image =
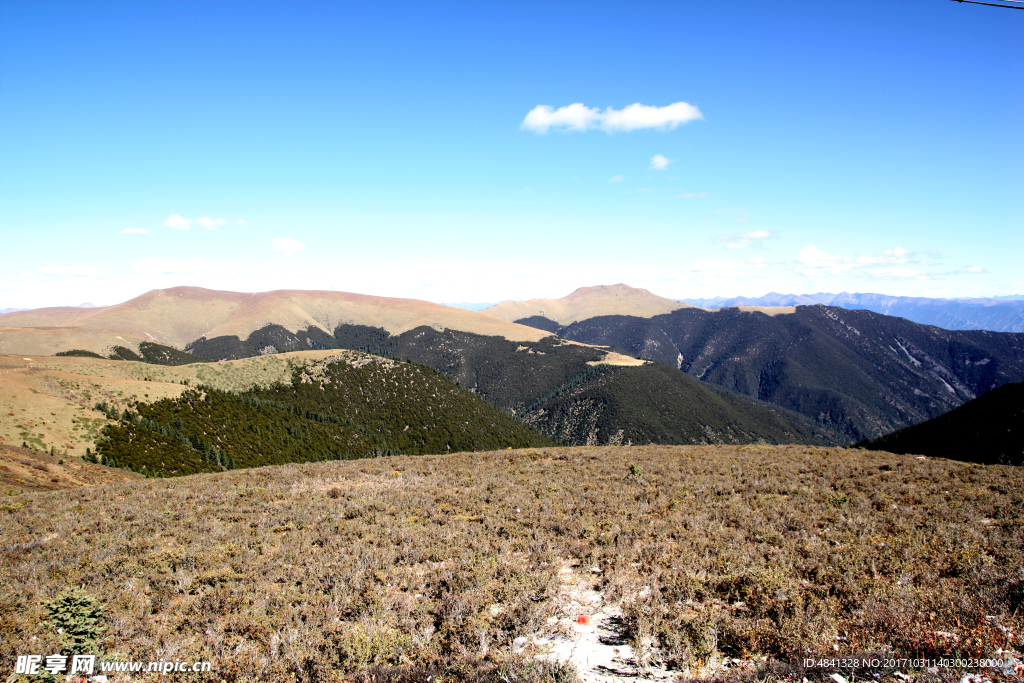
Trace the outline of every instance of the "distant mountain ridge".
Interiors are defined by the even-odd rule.
[[[74,349],[87,350],[106,356],[112,347],[120,345],[136,351],[141,342],[150,341],[180,349],[202,337],[236,336],[243,339],[268,325],[277,325],[293,333],[301,329],[315,328],[328,335],[340,324],[358,324],[384,328],[394,334],[425,325],[439,329],[456,329],[484,335],[497,335],[513,340],[534,341],[545,335],[536,330],[481,313],[449,307],[425,301],[321,290],[282,290],[249,293],[212,290],[196,287],[175,287],[169,289],[153,290],[123,303],[96,308],[58,307],[19,311],[0,315],[0,353],[20,353],[28,355],[49,355]]]
[[[734,308],[711,310],[688,308],[649,318],[623,315],[597,317],[563,326],[535,316],[518,320],[572,340],[619,349],[630,355],[671,365],[703,382],[791,410],[845,436],[846,443],[879,436],[938,416],[1003,384],[1024,381],[1024,334],[983,331],[950,331],[868,311],[815,305],[795,307],[793,314],[771,315]]]
[[[981,329],[1000,332],[1024,332],[1024,295],[1017,299],[1008,297],[951,299],[894,296],[870,293],[847,293],[783,294],[772,292],[761,297],[719,297],[700,299],[683,299],[679,301],[703,308],[716,309],[737,306],[784,306],[821,304],[853,310],[868,310],[887,315],[905,318],[914,322],[955,330]]]

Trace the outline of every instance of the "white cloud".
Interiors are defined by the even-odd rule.
[[[214,229],[225,224],[225,219],[221,218],[213,219],[209,217],[201,217],[195,221],[203,227],[210,230]]]
[[[704,118],[698,108],[685,102],[678,102],[664,107],[649,106],[636,103],[619,110],[615,110],[611,108],[606,109],[603,116],[602,128],[608,132],[627,131],[649,128],[658,129],[674,129],[683,123]]]
[[[125,235],[137,235],[148,234],[148,230],[143,228],[126,228],[118,234]]]
[[[580,103],[575,103],[570,105],[561,107],[556,110],[547,105],[538,105],[528,113],[521,124],[521,129],[528,130],[539,133],[547,133],[550,128],[560,128],[568,130],[586,130],[597,126],[601,119],[601,113],[597,108],[591,109]]]
[[[35,279],[35,273],[29,270],[20,270],[20,274],[22,278],[31,279]]]
[[[241,226],[246,224],[246,221],[242,219],[240,219],[235,221],[236,225],[237,225]]]
[[[725,245],[728,249],[746,248],[757,245],[761,245],[763,241],[777,236],[775,232],[764,230],[757,230],[741,234],[738,236],[720,236],[716,238],[716,242]]]
[[[986,269],[977,265],[973,265],[962,269],[962,272],[967,273],[983,273],[987,272]]]
[[[660,154],[657,154],[650,158],[650,168],[656,170],[664,170],[674,161]]]
[[[166,227],[174,229],[186,230],[190,228],[193,221],[185,218],[180,215],[175,214],[170,216],[163,224]]]
[[[607,182],[612,183],[621,183],[625,180],[624,176],[620,175],[616,175],[609,179]]]
[[[272,247],[274,250],[282,252],[286,256],[290,256],[305,248],[306,245],[290,237],[283,237],[281,238],[274,238],[272,241]]]
[[[598,128],[608,133],[647,129],[674,129],[683,123],[704,118],[698,108],[685,102],[678,102],[663,107],[651,106],[635,103],[618,110],[609,107],[603,110],[588,107],[581,103],[576,103],[555,109],[547,105],[539,105],[526,114],[520,128],[542,134],[552,129],[585,131]]]
[[[133,263],[131,268],[134,272],[150,274],[187,274],[191,275],[205,273],[207,269],[206,262],[201,258],[186,259],[182,260],[176,259],[165,259],[158,257],[151,257]]]

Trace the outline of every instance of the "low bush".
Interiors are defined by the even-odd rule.
[[[559,635],[569,575],[583,575],[606,603],[622,605],[623,636],[649,661],[684,671],[716,658],[761,655],[790,664],[806,657],[882,651],[917,657],[992,655],[998,648],[1020,648],[1024,570],[1024,481],[1018,469],[856,450],[795,447],[648,447],[559,447],[299,464],[14,496],[0,509],[0,661],[29,652],[57,652],[66,646],[51,626],[53,599],[72,584],[103,605],[103,644],[129,659],[152,660],[171,652],[176,659],[211,660],[218,681],[396,681],[569,681],[573,673],[565,667],[538,663],[530,639]]]

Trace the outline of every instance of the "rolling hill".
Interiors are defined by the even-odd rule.
[[[949,331],[867,311],[853,311],[817,305],[796,307],[794,314],[772,315],[732,308],[712,312],[692,307],[653,317],[603,316],[557,327],[555,332],[564,338],[616,348],[634,356],[670,364],[705,383],[792,410],[843,436],[846,443],[872,438],[936,417],[1005,383],[1024,381],[1024,334],[977,331]],[[537,324],[534,319],[521,319],[523,323]]]
[[[12,312],[0,316],[0,354],[51,355],[61,351],[81,349],[107,356],[113,346],[121,345],[137,351],[140,342],[149,341],[181,349],[196,339],[235,336],[244,339],[255,331],[270,325],[277,325],[293,333],[299,330],[315,330],[330,335],[339,323],[378,326],[396,334],[420,326],[468,331],[480,334],[502,336],[511,340],[534,341],[545,335],[534,329],[508,322],[489,315],[417,300],[388,298],[342,292],[286,290],[257,293],[241,293],[209,290],[195,287],[178,287],[152,291],[120,304],[95,308],[61,307]]]
[[[1024,465],[1024,383],[1014,383],[1001,386],[947,413],[927,421],[857,445],[865,448],[903,454],[914,454],[987,464]]]
[[[509,321],[513,321],[534,316],[542,317],[564,325],[580,320],[607,315],[631,315],[641,317],[649,317],[683,308],[690,308],[689,304],[675,301],[658,296],[644,289],[635,288],[621,284],[579,288],[561,299],[534,299],[526,301],[505,301],[482,311],[487,314]]]

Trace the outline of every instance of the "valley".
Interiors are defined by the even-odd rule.
[[[845,443],[879,436],[942,414],[1004,383],[1024,381],[1024,334],[980,331],[948,331],[866,311],[853,311],[817,305],[767,313],[730,308],[711,312],[691,307],[652,317],[609,315],[558,326],[531,317],[519,321],[576,341],[609,346],[634,356],[670,364],[704,383],[792,410],[839,434]]]

